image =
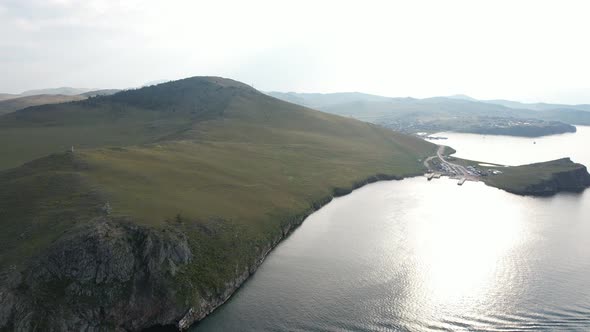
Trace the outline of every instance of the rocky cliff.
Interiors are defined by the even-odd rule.
[[[138,226],[128,222],[100,217],[71,232],[56,242],[42,255],[38,257],[23,271],[9,271],[4,273],[0,293],[0,326],[3,330],[26,331],[77,331],[136,330],[163,322],[172,322],[183,313],[183,306],[176,301],[176,287],[170,283],[179,267],[190,262],[192,258],[185,236],[171,228],[158,231]]]
[[[542,180],[536,183],[531,184],[523,189],[509,190],[508,191],[519,195],[542,196],[550,196],[562,192],[581,192],[590,186],[590,175],[587,171],[585,166],[583,166],[575,169],[566,171],[553,173],[551,177]]]
[[[569,158],[564,158],[557,160],[546,162],[507,168],[502,170],[504,174],[491,176],[484,179],[487,184],[509,192],[520,195],[537,196],[550,196],[560,192],[581,192],[590,186],[590,176],[585,165],[572,162]]]

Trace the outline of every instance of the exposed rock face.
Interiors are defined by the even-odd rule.
[[[584,165],[575,163],[568,158],[564,158],[557,160],[527,165],[511,167],[509,170],[505,171],[506,174],[490,176],[482,179],[489,185],[517,195],[538,196],[550,196],[562,192],[581,192],[590,186],[590,175]]]
[[[179,267],[190,262],[192,257],[187,241],[183,234],[168,229],[161,231],[152,230],[128,223],[99,218],[61,238],[43,255],[39,257],[22,273],[14,271],[4,275],[0,295],[0,329],[20,331],[74,331],[135,330],[162,323],[172,324],[184,314],[183,304],[176,301],[175,286],[170,282]]]
[[[222,304],[254,273],[267,255],[290,231],[304,220],[305,214],[287,223],[277,237],[266,246],[261,248],[257,259],[231,279],[226,281],[221,289],[206,289],[195,303],[185,303],[174,278],[176,272],[194,259],[185,235],[173,228],[161,230],[148,229],[128,222],[114,221],[106,217],[98,218],[61,238],[43,255],[39,257],[23,272],[11,271],[0,276],[0,331],[135,331],[156,326],[167,326],[184,330],[205,317]]]
[[[235,278],[225,283],[225,287],[221,294],[211,297],[207,300],[203,299],[198,306],[192,306],[178,322],[175,327],[182,331],[187,330],[191,325],[203,319],[214,310],[228,300],[231,296],[248,278],[248,277],[254,273],[270,251],[273,248],[269,246],[264,251],[264,252],[255,263],[241,273]]]
[[[580,165],[581,167],[568,171],[554,173],[551,178],[529,186],[522,190],[514,190],[513,193],[522,195],[541,196],[549,196],[561,192],[581,192],[590,186],[590,175],[585,166]]]

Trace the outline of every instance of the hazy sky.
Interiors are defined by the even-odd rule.
[[[358,91],[384,95],[422,97],[463,93],[479,98],[505,98],[528,101],[542,101],[573,103],[590,103],[590,1],[543,0],[446,1],[320,1],[204,1],[0,0],[0,92],[18,92],[29,89],[65,86],[96,88],[121,88],[137,86],[150,81],[201,75],[215,75],[233,78],[251,84],[262,90],[313,92]]]

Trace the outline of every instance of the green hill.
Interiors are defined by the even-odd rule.
[[[256,268],[268,252],[310,213],[331,199],[367,182],[413,175],[423,172],[422,159],[434,153],[436,147],[430,143],[364,122],[312,110],[267,96],[242,83],[216,77],[196,77],[70,103],[32,107],[0,117],[0,144],[5,155],[0,173],[0,220],[3,231],[0,235],[0,329],[81,330],[92,328],[136,330],[160,324],[176,324],[183,328],[200,319],[226,300]],[[75,152],[63,152],[74,145]]]

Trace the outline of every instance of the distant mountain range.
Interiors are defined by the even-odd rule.
[[[526,109],[543,111],[552,110],[562,110],[566,109],[573,110],[590,111],[590,105],[586,104],[573,105],[559,104],[537,103],[524,103],[506,100],[487,100],[483,101],[483,102],[501,105],[511,108],[520,109]]]
[[[476,102],[481,102],[500,105],[510,108],[517,109],[537,110],[542,111],[551,110],[566,109],[575,110],[590,111],[590,104],[579,104],[575,105],[561,104],[539,103],[524,103],[520,102],[501,99],[485,100],[479,100],[463,94],[459,94],[455,95],[447,96],[446,98],[465,100]]]
[[[21,96],[44,95],[77,95],[91,91],[96,89],[81,88],[63,87],[58,88],[38,89],[25,91],[20,94]]]
[[[29,107],[48,104],[54,104],[81,100],[90,97],[105,95],[111,95],[120,91],[122,91],[117,89],[107,89],[95,90],[64,87],[62,88],[48,89],[32,90],[26,91],[20,94],[0,94],[0,115],[8,113]]]
[[[62,103],[72,101],[82,100],[87,98],[87,96],[79,95],[47,95],[44,94],[40,95],[25,96],[16,98],[8,99],[0,101],[0,115],[8,113],[28,107],[40,105]]]
[[[590,105],[528,104],[504,101],[480,101],[465,95],[419,99],[413,98],[395,98],[372,95],[355,92],[349,93],[331,93],[327,94],[283,92],[269,92],[268,94],[276,98],[335,114],[343,115],[378,124],[400,131],[409,133],[451,131],[522,136],[540,136],[575,131],[574,125],[590,125]]]
[[[461,94],[457,94],[455,95],[447,96],[447,98],[463,100],[472,101],[477,102],[475,101],[479,101],[478,100],[467,95]]]
[[[0,115],[8,113],[28,107],[49,104],[53,104],[79,100],[91,97],[111,95],[123,90],[119,89],[95,89],[66,87],[61,87],[57,88],[53,88],[29,90],[23,92],[19,94],[0,93]],[[157,80],[143,84],[142,87],[157,85],[168,81],[166,80]]]

